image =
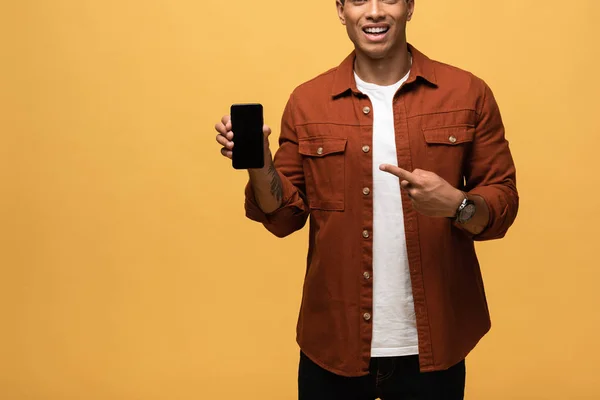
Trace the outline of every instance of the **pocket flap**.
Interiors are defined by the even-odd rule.
[[[432,128],[423,129],[423,132],[425,140],[428,144],[435,144],[456,145],[468,142],[472,142],[474,138],[474,134],[475,130],[473,126],[467,125],[463,125],[459,126],[451,126]]]
[[[316,137],[318,138],[313,138],[299,139],[299,153],[303,155],[314,157],[321,157],[336,153],[344,153],[348,139],[340,138]]]

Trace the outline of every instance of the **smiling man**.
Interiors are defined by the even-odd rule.
[[[518,206],[515,169],[496,100],[486,83],[470,73],[430,59],[406,41],[406,25],[414,13],[413,0],[337,0],[339,17],[356,49],[339,65],[294,89],[283,113],[278,150],[272,158],[267,138],[271,131],[265,124],[265,168],[250,170],[245,202],[247,218],[260,222],[278,238],[292,234],[310,221],[307,267],[296,338],[301,349],[298,386],[300,400],[339,399],[464,399],[465,358],[490,328],[490,318],[474,242],[502,238],[516,218]],[[235,141],[228,115],[216,127],[222,154],[229,158]]]

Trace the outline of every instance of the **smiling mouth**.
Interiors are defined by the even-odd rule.
[[[371,35],[382,35],[388,32],[389,31],[389,27],[369,27],[367,28],[363,28],[363,30],[366,34]]]

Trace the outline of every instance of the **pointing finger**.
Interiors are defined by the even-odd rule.
[[[413,174],[399,167],[388,164],[380,164],[380,170],[390,173],[396,176],[401,180],[406,181],[410,184],[415,185],[417,184],[417,177]]]

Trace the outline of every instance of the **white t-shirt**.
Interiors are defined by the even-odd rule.
[[[373,283],[374,287],[373,308],[373,330],[371,352],[372,357],[381,357],[402,356],[418,354],[418,340],[411,282],[407,254],[403,212],[399,178],[380,170],[379,166],[383,163],[397,165],[397,157],[395,137],[393,107],[393,97],[402,84],[407,80],[409,74],[392,86],[380,86],[362,81],[355,72],[357,88],[371,100],[374,115],[372,148],[373,194]]]

